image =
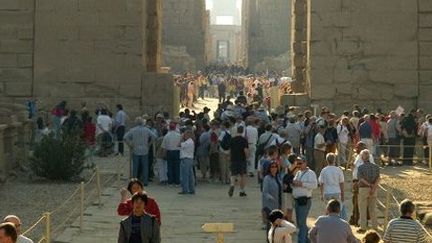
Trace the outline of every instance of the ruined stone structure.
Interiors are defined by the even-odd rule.
[[[116,103],[122,103],[131,114],[151,113],[161,109],[173,114],[177,111],[173,107],[174,101],[172,100],[174,89],[172,77],[168,74],[147,74],[147,72],[157,73],[160,67],[161,37],[161,0],[144,1],[138,0],[32,0],[24,1],[6,0],[0,2],[0,88],[2,100],[23,104],[25,99],[32,97],[40,99],[44,108],[48,109],[61,100],[67,100],[71,108],[78,108],[81,101],[87,101],[90,110],[97,103],[104,103],[113,108]]]
[[[222,60],[227,63],[235,64],[239,63],[242,57],[241,48],[241,27],[234,25],[210,25],[210,34],[212,38],[211,51],[211,57],[210,62],[217,62],[218,60]],[[226,51],[227,58],[221,57],[221,52]],[[220,50],[223,46],[227,50]],[[222,42],[225,45],[221,45]]]
[[[80,102],[86,101],[89,110],[93,110],[98,103],[103,103],[114,110],[115,104],[122,103],[131,117],[145,113],[152,114],[157,111],[166,111],[172,115],[178,113],[178,103],[172,75],[167,73],[160,73],[161,33],[161,0],[21,0],[1,0],[0,5],[0,180],[5,171],[16,167],[26,159],[30,127],[25,115],[27,111],[23,103],[30,98],[36,98],[40,100],[41,108],[49,112],[53,106],[62,100],[67,101],[70,108],[80,109]]]
[[[306,89],[312,102],[330,106],[338,110],[347,109],[354,103],[363,104],[371,108],[394,108],[401,104],[406,110],[416,107],[422,107],[430,110],[432,103],[432,64],[431,60],[432,48],[431,42],[432,12],[432,3],[427,0],[416,1],[392,0],[379,1],[367,0],[362,1],[352,0],[343,0],[325,1],[311,0],[308,9],[307,68],[307,76]]]
[[[189,56],[194,59],[196,67],[192,70],[184,70],[182,66],[175,62],[176,57],[175,55],[163,57],[165,63],[162,64],[165,66],[170,66],[173,71],[192,71],[202,69],[206,64],[206,26],[208,26],[208,18],[205,6],[205,0],[163,0],[162,6],[163,10],[162,33],[162,45],[164,46],[185,47]]]
[[[287,52],[290,48],[291,11],[291,0],[243,0],[242,25],[245,29],[243,32],[243,38],[247,38],[249,40],[243,45],[247,52],[246,60],[249,67],[254,68],[256,64],[263,61],[267,57],[276,57]]]

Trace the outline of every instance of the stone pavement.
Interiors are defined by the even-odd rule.
[[[150,195],[156,199],[162,212],[162,226],[161,230],[162,242],[171,243],[188,243],[215,242],[215,235],[203,233],[201,227],[204,223],[213,222],[229,222],[235,224],[235,233],[226,235],[226,242],[236,242],[261,243],[265,242],[264,232],[261,228],[261,217],[260,213],[261,203],[260,190],[254,177],[247,188],[248,198],[239,198],[237,190],[232,199],[227,196],[228,186],[217,184],[198,184],[195,195],[178,195],[179,188],[162,186],[152,184],[146,188]],[[105,243],[116,242],[120,217],[116,215],[116,209],[120,198],[119,187],[114,185],[103,190],[103,207],[93,206],[88,207],[85,212],[83,233],[78,231],[79,219],[70,227],[65,230],[60,236],[56,238],[56,242],[83,243],[103,242]],[[319,192],[317,188],[314,194],[312,210],[308,225],[312,225],[317,216],[321,215],[324,210],[324,205],[319,199]],[[351,197],[349,190],[349,183],[346,187],[346,203],[349,209]],[[120,183],[126,184],[125,177]]]

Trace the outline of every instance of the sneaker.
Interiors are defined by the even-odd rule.
[[[232,197],[233,195],[234,190],[234,186],[230,186],[228,193],[229,197]]]
[[[244,192],[240,192],[239,195],[241,197],[245,197],[248,195]]]
[[[189,193],[185,192],[181,191],[182,192],[177,193],[181,195],[187,194]]]

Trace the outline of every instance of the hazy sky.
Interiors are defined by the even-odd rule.
[[[213,6],[213,2],[218,0],[206,0],[206,6],[207,10],[211,10]],[[242,6],[241,1],[243,0],[233,0],[231,1],[235,2],[237,8],[240,9],[241,9],[241,4]]]
[[[229,25],[236,24],[233,22],[235,22],[234,18],[231,16],[214,16],[215,12],[212,11],[214,4],[221,4],[225,2],[225,3],[228,1],[211,0],[206,0],[206,9],[211,11],[212,19],[212,24],[223,25]],[[242,0],[229,0],[228,3],[229,1],[230,6],[226,6],[227,9],[231,9],[235,6],[238,10],[240,13],[241,11],[242,4]],[[218,6],[218,9],[220,9],[220,6]],[[238,18],[241,18],[241,12],[240,17]],[[236,21],[237,22],[241,20]]]

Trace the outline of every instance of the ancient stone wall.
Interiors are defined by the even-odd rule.
[[[81,101],[88,100],[90,105],[96,100],[103,103],[112,104],[117,102],[127,104],[137,110],[140,99],[141,75],[144,69],[142,63],[142,34],[141,1],[105,0],[39,0],[36,10],[36,26],[34,96],[46,98],[50,103],[62,100],[68,100],[73,106],[77,106]]]
[[[2,99],[10,100],[17,98],[30,96],[32,92],[32,80],[34,32],[33,33],[34,19],[34,1],[2,0],[0,2],[0,95]]]
[[[260,0],[256,1],[250,1],[247,3],[253,6],[248,6],[248,11],[245,13],[249,14],[249,40],[248,47],[249,51],[248,58],[249,67],[255,67],[256,64],[264,60],[265,57],[275,57],[287,52],[290,48],[291,12],[291,0]]]
[[[145,91],[150,85],[146,71],[154,72],[159,71],[160,37],[156,37],[160,30],[160,0],[35,0],[2,0],[0,4],[0,101],[23,104],[25,100],[34,97],[40,100],[41,108],[49,110],[61,100],[66,100],[71,108],[79,108],[81,102],[86,101],[91,111],[97,103],[103,103],[114,109],[116,103],[122,103],[131,115],[154,112],[155,106],[145,104],[148,100]],[[172,111],[173,98],[173,84],[172,76],[163,75],[151,80],[160,82],[165,88],[153,92],[152,102],[171,103],[163,109]]]
[[[310,5],[308,45],[308,91],[313,102],[332,107],[338,110],[350,108],[354,102],[371,108],[396,108],[399,104],[408,109],[416,107],[417,98],[419,94],[418,61],[419,54],[418,50],[417,31],[418,12],[417,5],[413,1],[399,0],[384,0],[380,1],[370,0],[334,0],[330,1],[310,0]],[[431,67],[428,63],[424,70]]]
[[[186,47],[188,54],[194,58],[195,58],[196,68],[197,70],[201,69],[206,65],[205,60],[206,53],[205,46],[206,41],[205,28],[207,25],[207,19],[205,5],[205,0],[164,0],[162,6],[163,10],[162,33],[162,49],[164,45],[176,46],[180,47],[182,46]],[[174,71],[180,67],[173,67]]]
[[[419,59],[419,91],[418,106],[423,107],[432,112],[432,1],[428,0],[419,0],[419,25],[418,29]]]

